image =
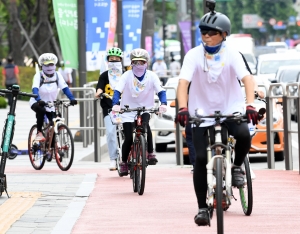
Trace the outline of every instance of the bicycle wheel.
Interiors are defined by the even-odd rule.
[[[37,125],[33,125],[30,130],[28,138],[28,152],[30,161],[34,169],[39,170],[41,170],[43,167],[45,163],[45,160],[44,153],[41,146],[39,141],[35,141],[35,137],[37,130]]]
[[[71,132],[68,127],[64,124],[60,124],[58,127],[58,133],[55,133],[55,145],[54,149],[55,157],[58,167],[63,171],[67,171],[71,166],[73,161],[74,155],[74,140]]]
[[[223,177],[222,173],[223,167],[223,158],[216,158],[216,182],[215,196],[216,198],[216,207],[217,225],[217,233],[219,234],[223,234],[224,230],[223,217],[223,208],[222,204],[223,192]]]
[[[250,170],[249,161],[247,155],[244,160],[244,165],[243,163],[245,174],[245,182],[243,187],[239,188],[239,192],[241,201],[242,208],[245,215],[250,216],[252,212],[253,204],[253,197],[252,182]]]
[[[146,150],[145,139],[143,135],[140,135],[138,140],[136,149],[137,149],[136,153],[137,153],[136,157],[137,161],[136,173],[138,185],[138,193],[139,195],[143,195],[145,186],[146,168]]]
[[[121,175],[120,170],[120,162],[122,162],[122,147],[124,140],[124,133],[120,130],[118,131],[117,129],[117,142],[118,146],[117,151],[117,168],[118,174],[121,178],[123,175]]]
[[[137,153],[137,145],[135,141],[133,144],[133,151],[131,155],[130,156],[130,178],[132,179],[133,187],[133,191],[136,192],[138,191],[138,186],[137,169],[136,171],[137,165],[137,161],[136,157]]]

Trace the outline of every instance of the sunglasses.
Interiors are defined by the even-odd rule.
[[[146,61],[138,60],[136,61],[132,61],[132,64],[135,65],[143,65],[147,62]]]
[[[201,30],[201,34],[204,35],[209,34],[207,35],[212,36],[220,34],[220,32],[215,30]]]

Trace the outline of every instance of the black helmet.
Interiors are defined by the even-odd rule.
[[[210,12],[206,14],[201,18],[199,26],[200,29],[207,29],[209,28],[217,30],[221,32],[226,32],[227,34],[227,36],[229,36],[231,32],[231,24],[229,18],[225,15],[221,13],[217,12]]]

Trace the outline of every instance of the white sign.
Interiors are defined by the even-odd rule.
[[[259,16],[256,14],[243,14],[242,20],[242,24],[243,28],[259,28],[263,25],[259,25],[259,22],[263,22],[263,19]]]

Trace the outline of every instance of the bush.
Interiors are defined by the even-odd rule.
[[[8,105],[6,99],[4,97],[0,97],[0,108],[5,109],[7,106]]]

